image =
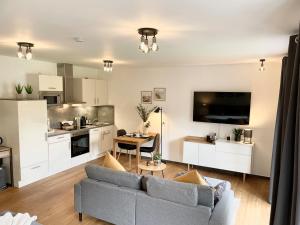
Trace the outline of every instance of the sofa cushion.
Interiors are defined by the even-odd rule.
[[[176,182],[174,181],[165,180],[155,177],[148,177],[147,184],[147,192],[151,197],[158,198],[177,203],[189,206],[197,206],[198,202],[198,195],[197,186],[192,184]]]
[[[126,169],[119,163],[117,159],[116,159],[108,152],[107,152],[104,159],[103,163],[103,167],[109,168],[117,171],[126,171]]]
[[[174,180],[175,181],[188,183],[192,183],[195,184],[208,186],[208,184],[204,178],[202,176],[197,170],[192,170],[188,172],[187,172],[182,175],[175,177]]]
[[[100,181],[102,181],[106,182],[120,186],[131,188],[138,190],[142,189],[141,188],[141,176],[132,173],[120,171],[117,171],[107,168],[96,165],[87,165],[85,168],[88,178]]]
[[[226,190],[226,182],[222,182],[220,183],[216,186],[214,188],[215,192],[214,190],[214,205],[216,205],[221,199],[225,190]]]

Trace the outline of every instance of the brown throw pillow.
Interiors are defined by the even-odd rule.
[[[193,170],[175,178],[174,177],[174,181],[182,182],[186,183],[190,183],[195,184],[209,186],[205,179],[202,176],[197,170]]]
[[[111,154],[107,152],[104,159],[103,164],[102,166],[108,168],[118,171],[122,171],[126,172],[126,169],[119,163],[117,159],[114,158]]]

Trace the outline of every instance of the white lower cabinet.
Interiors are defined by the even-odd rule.
[[[21,173],[22,181],[19,182],[19,187],[21,187],[29,184],[39,180],[43,178],[48,176],[48,161],[44,161],[44,162],[39,163],[26,167],[21,168]]]
[[[96,159],[104,155],[105,152],[112,150],[113,144],[113,126],[105,126],[105,127],[90,129],[89,133],[90,143],[90,156],[91,160]]]
[[[93,128],[95,129],[90,129],[89,133],[90,147],[90,156],[91,160],[99,158],[101,155],[101,128]]]
[[[252,167],[252,158],[253,144],[246,144],[234,142],[223,140],[217,140],[215,144],[191,141],[184,141],[183,158],[183,162],[188,164],[225,170],[243,173],[246,174],[250,174]]]
[[[71,139],[70,134],[63,134],[65,135],[60,135],[48,138],[49,168],[49,175],[51,175],[65,170],[71,167]]]
[[[114,134],[113,126],[105,126],[107,127],[102,127],[101,132],[101,153],[104,153],[108,151],[111,151],[113,147],[113,132]]]

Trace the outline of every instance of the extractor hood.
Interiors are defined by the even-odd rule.
[[[63,77],[63,86],[64,92],[63,90],[64,96],[64,104],[71,104],[69,105],[76,104],[85,104],[85,102],[79,102],[74,100],[73,95],[73,66],[72,64],[62,63],[58,63],[57,66],[57,75]]]

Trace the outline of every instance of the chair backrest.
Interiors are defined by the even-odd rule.
[[[126,135],[127,131],[126,133],[126,130],[122,129],[119,129],[117,132],[117,136],[122,136]]]
[[[156,134],[156,135],[153,142],[153,148],[152,146],[153,150],[154,151],[155,151],[159,152],[160,146],[160,134]]]

